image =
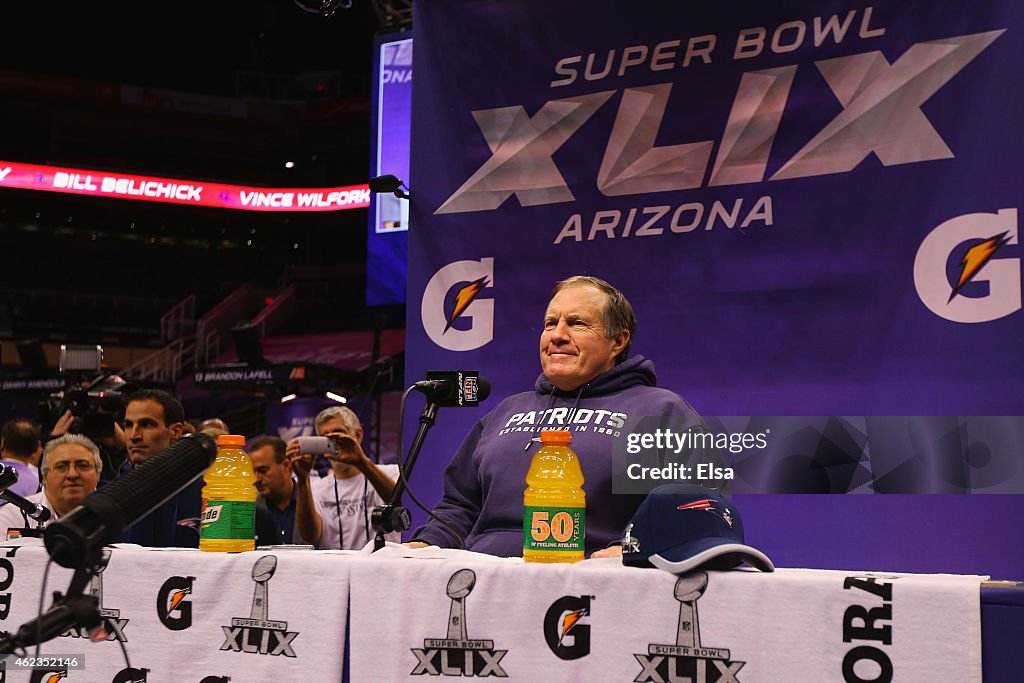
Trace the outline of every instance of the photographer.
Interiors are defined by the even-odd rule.
[[[335,444],[333,453],[324,457],[331,463],[332,473],[308,485],[323,514],[320,538],[310,539],[319,549],[360,549],[375,536],[369,520],[372,508],[390,499],[398,476],[398,466],[386,464],[377,465],[362,451],[363,430],[356,414],[348,407],[332,406],[320,412],[315,419],[315,426],[318,436],[328,436]],[[293,439],[288,443],[286,453],[300,482],[308,482],[315,457],[301,453],[299,439]],[[400,534],[389,534],[386,540],[400,542]],[[309,502],[299,498],[300,510]]]

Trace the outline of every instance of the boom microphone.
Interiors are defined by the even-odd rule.
[[[425,394],[430,401],[442,407],[473,407],[487,398],[491,390],[491,383],[476,371],[428,371],[426,380],[420,381],[413,384],[413,388]]]
[[[17,507],[23,511],[25,515],[41,524],[45,523],[51,516],[50,510],[39,503],[34,503],[19,495],[6,489],[18,482],[19,472],[11,465],[0,465],[0,498]]]
[[[404,182],[392,174],[387,174],[369,179],[368,184],[371,191],[375,193],[391,193],[400,198],[408,199],[409,195],[400,188],[404,187]]]
[[[4,490],[0,492],[0,497],[21,510],[27,517],[37,521],[39,524],[43,524],[51,518],[51,513],[49,509],[38,503],[34,503],[19,495],[10,491]],[[1,534],[5,530],[0,530]]]
[[[45,546],[52,559],[63,567],[72,568],[81,566],[93,550],[110,543],[125,529],[136,523],[192,482],[210,466],[216,456],[217,447],[213,437],[201,433],[185,436],[173,445],[89,497],[67,515],[48,527],[44,533]]]

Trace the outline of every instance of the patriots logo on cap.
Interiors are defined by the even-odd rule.
[[[721,507],[717,501],[706,498],[677,506],[676,510],[706,510],[723,520],[730,529],[734,526],[731,511],[726,507]]]

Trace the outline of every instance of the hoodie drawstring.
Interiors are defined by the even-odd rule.
[[[550,426],[553,419],[553,413],[552,406],[555,400],[557,389],[553,389],[550,395],[549,401],[545,409],[546,417],[546,423],[538,426],[534,431],[535,433],[542,430],[544,426]],[[572,419],[577,411],[583,393],[590,383],[581,386],[576,395],[575,400],[567,415],[566,424],[571,424]],[[523,451],[527,452],[532,444],[539,441],[539,437],[531,437],[524,445]]]

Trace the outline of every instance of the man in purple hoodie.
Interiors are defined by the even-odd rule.
[[[572,431],[574,452],[580,457],[587,497],[585,544],[587,556],[617,542],[643,496],[612,495],[612,447],[628,419],[644,416],[698,416],[691,406],[674,392],[657,388],[653,363],[639,355],[626,359],[636,324],[634,310],[620,291],[597,277],[575,276],[557,283],[546,311],[540,341],[541,373],[534,390],[509,397],[476,423],[445,470],[444,495],[432,512],[448,526],[432,519],[414,532],[410,546],[458,547],[461,536],[466,549],[501,556],[522,555],[523,495],[526,475],[541,429],[567,429]]]

